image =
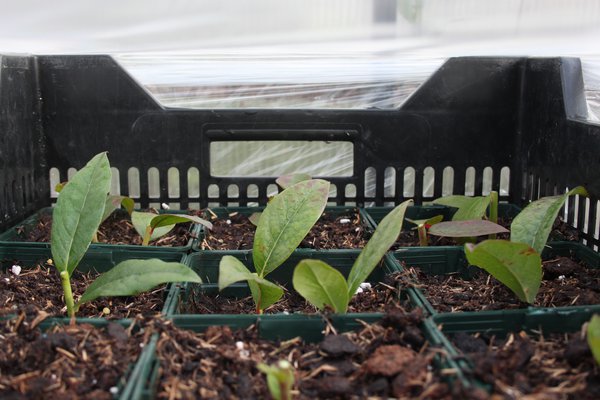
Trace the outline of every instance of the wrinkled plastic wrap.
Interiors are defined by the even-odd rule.
[[[45,54],[70,53],[111,53],[163,106],[183,108],[296,108],[395,109],[448,57],[473,55],[528,56],[576,56],[582,59],[590,120],[600,122],[600,0],[563,1],[515,0],[331,0],[246,0],[223,2],[204,0],[169,2],[162,0],[133,0],[112,5],[98,0],[79,2],[55,0],[50,7],[41,7],[33,0],[4,4],[0,22],[0,51]],[[271,175],[295,171],[324,176],[352,171],[351,151],[330,149],[327,144],[303,151],[275,142],[271,148],[250,149],[222,148],[212,156],[220,162],[218,174],[230,176],[249,172]],[[408,169],[403,175],[409,192],[415,177]],[[374,190],[373,177],[367,173],[367,192]],[[386,191],[391,190],[394,177],[386,175]],[[431,181],[425,176],[424,193],[431,190]],[[325,156],[308,158],[306,151]]]

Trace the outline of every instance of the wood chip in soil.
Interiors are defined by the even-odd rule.
[[[422,314],[418,311],[408,314],[397,308],[383,319],[381,323],[370,325],[365,324],[360,331],[336,335],[330,329],[322,343],[305,343],[299,338],[278,342],[269,341],[259,338],[255,327],[233,331],[228,327],[210,327],[202,334],[176,328],[169,323],[165,324],[157,346],[160,368],[157,393],[157,399],[270,399],[264,375],[257,370],[257,363],[273,364],[284,359],[291,363],[295,371],[295,382],[292,393],[294,399],[326,399],[395,398],[451,399],[453,395],[460,398],[471,398],[470,394],[462,393],[458,384],[452,388],[443,381],[440,373],[433,365],[434,356],[441,353],[428,345],[420,328]]]
[[[370,288],[366,288],[352,298],[348,309],[348,313],[373,312],[384,312],[388,309],[401,306],[410,308],[409,300],[402,293],[403,286],[397,279],[397,274],[389,274],[383,282],[374,285]],[[218,293],[213,294],[201,293],[199,285],[193,285],[188,301],[182,305],[182,313],[189,314],[251,314],[256,313],[255,305],[251,296],[240,298],[227,297]],[[263,311],[268,314],[285,313],[298,313],[313,314],[319,311],[295,291],[285,289],[283,298]]]
[[[511,334],[505,340],[483,335],[470,335],[463,333],[454,335],[453,340],[455,345],[471,358],[474,364],[474,375],[481,381],[492,385],[494,393],[502,398],[511,399],[525,398],[530,399],[600,399],[600,369],[595,362],[583,333],[545,335],[541,337],[520,332]]]
[[[370,231],[362,224],[359,212],[354,210],[340,215],[335,215],[325,212],[304,239],[299,247],[318,250],[331,249],[358,249],[364,247],[371,235]],[[226,218],[215,218],[211,220],[213,226],[213,230],[205,230],[206,236],[201,245],[202,250],[252,250],[253,240],[256,228],[245,215],[236,212],[231,214]]]
[[[127,370],[136,360],[141,351],[142,346],[148,339],[141,333],[133,333],[129,328],[110,322],[106,328],[95,328],[90,324],[56,326],[43,333],[36,327],[46,314],[33,313],[20,314],[17,318],[0,322],[0,335],[2,339],[0,349],[0,399],[113,399],[113,392],[117,393],[121,379]]]
[[[18,276],[6,270],[0,271],[0,315],[15,314],[27,306],[34,306],[39,310],[54,316],[66,316],[66,310],[60,278],[56,268],[45,264],[29,269],[23,269]],[[163,307],[166,289],[166,285],[162,285],[152,290],[133,297],[119,297],[99,298],[91,302],[84,303],[80,308],[77,314],[78,317],[104,317],[109,319],[130,318],[138,314],[149,315],[160,313]],[[76,301],[99,274],[94,272],[80,273],[76,271],[71,279],[71,286]],[[110,314],[104,313],[106,307]]]
[[[119,212],[115,212],[104,221],[100,227],[97,235],[99,243],[115,245],[142,245],[142,238],[135,229],[127,213]],[[51,236],[52,216],[49,214],[40,214],[37,223],[33,226],[28,227],[24,226],[17,228],[20,240],[30,242],[50,242]],[[177,224],[168,234],[150,242],[150,246],[173,247],[187,246],[190,239],[193,239],[193,234],[190,230],[190,223],[184,224]]]
[[[413,276],[413,282],[419,282],[415,285],[420,287],[429,301],[437,311],[442,312],[492,310],[525,308],[529,305],[518,300],[515,294],[494,278],[485,272],[475,267],[468,267],[473,269],[475,275],[469,280],[463,279],[459,274],[441,275],[430,275],[413,268],[406,269],[405,274]],[[555,307],[600,304],[600,269],[590,268],[582,262],[578,262],[568,257],[559,257],[555,259],[543,261],[543,269],[544,273],[539,292],[535,300],[534,306],[541,307]]]

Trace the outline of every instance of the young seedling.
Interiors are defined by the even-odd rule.
[[[143,239],[142,246],[148,246],[150,241],[155,240],[169,233],[174,228],[176,224],[189,222],[196,223],[206,226],[208,229],[212,229],[212,225],[210,222],[196,216],[180,214],[157,214],[149,212],[143,212],[133,211],[131,214],[132,223],[135,229]]]
[[[294,369],[290,362],[286,360],[279,360],[276,364],[271,366],[263,363],[258,364],[257,368],[266,375],[268,388],[270,393],[274,400],[291,400],[293,396],[291,392],[294,384]]]
[[[485,270],[514,292],[521,301],[533,303],[541,285],[542,273],[542,267],[541,254],[551,231],[554,222],[560,210],[569,196],[574,195],[588,196],[587,191],[582,187],[578,187],[562,195],[545,197],[531,203],[516,216],[511,225],[511,234],[510,241],[502,240],[487,240],[477,245],[465,244],[465,253],[469,263]]]
[[[587,329],[587,341],[593,356],[597,364],[600,366],[600,315],[595,314],[591,319],[588,324]]]
[[[406,220],[416,225],[413,229],[417,230],[419,238],[419,246],[428,246],[428,237],[427,233],[430,228],[434,225],[441,222],[444,218],[443,215],[437,215],[428,219],[413,220],[406,217]]]
[[[235,282],[247,281],[258,313],[279,300],[283,294],[283,289],[277,285],[265,279],[267,275],[281,265],[295,250],[321,215],[327,203],[329,192],[329,182],[318,179],[302,181],[285,189],[271,200],[267,205],[260,218],[255,234],[252,254],[254,267],[256,272],[252,272],[239,260],[232,256],[225,256],[220,260],[218,286],[221,291]]]
[[[394,208],[381,222],[376,229],[373,235],[356,260],[352,267],[347,280],[340,272],[321,260],[302,260],[294,270],[293,279],[293,288],[309,302],[322,311],[328,307],[337,313],[346,313],[351,299],[355,294],[361,283],[365,281],[389,249],[395,242],[401,230],[405,212],[408,206],[413,203],[411,199]]]
[[[201,282],[200,278],[187,266],[177,263],[168,263],[158,260],[129,260],[121,263],[95,280],[88,288],[76,304],[71,289],[70,278],[87,250],[101,222],[104,212],[111,179],[110,167],[106,153],[100,153],[91,159],[86,166],[76,173],[68,184],[63,189],[54,209],[51,239],[51,250],[54,264],[60,275],[68,316],[73,317],[81,304],[101,296],[129,296],[148,290],[157,285],[168,282],[179,282],[184,281]]]

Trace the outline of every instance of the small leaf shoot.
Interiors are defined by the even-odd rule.
[[[280,360],[274,365],[269,366],[269,365],[262,363],[257,364],[257,368],[267,376],[267,385],[270,393],[274,400],[292,400],[292,390],[294,383],[294,369],[288,360]]]
[[[596,314],[591,318],[588,324],[587,329],[587,341],[593,356],[597,364],[600,365],[600,315]]]
[[[431,226],[441,222],[445,216],[442,215],[437,215],[428,219],[413,220],[406,217],[406,220],[416,225],[413,229],[417,229],[418,234],[419,238],[419,242],[420,246],[428,246],[428,238],[427,233]]]

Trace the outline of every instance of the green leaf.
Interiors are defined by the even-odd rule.
[[[459,195],[454,195],[436,199],[432,203],[458,208],[452,219],[454,221],[468,220],[481,219],[486,215],[486,211],[491,199],[490,196],[476,197],[471,197]]]
[[[296,174],[284,175],[276,179],[276,183],[283,189],[286,189],[295,184],[304,181],[310,180],[311,176],[307,174],[301,173]]]
[[[374,269],[388,250],[396,241],[401,229],[407,207],[413,203],[411,199],[397,206],[387,215],[382,220],[378,225],[373,235],[360,254],[353,265],[348,278],[348,297],[352,298],[360,284],[364,282]]]
[[[151,223],[154,218],[157,217],[157,214],[149,212],[143,212],[133,211],[131,214],[131,220],[134,227],[138,234],[142,237],[144,237],[147,228]],[[175,226],[173,223],[172,225],[155,228],[149,240],[154,240],[159,238],[169,233]]]
[[[291,364],[286,360],[280,360],[278,363],[272,366],[262,363],[257,363],[257,369],[267,375],[267,384],[271,395],[274,400],[291,400],[292,398],[291,392],[294,382],[294,370]],[[286,392],[282,394],[282,388]]]
[[[103,213],[107,194],[110,188],[111,173],[106,151],[92,158],[85,167],[78,171],[64,188],[57,200],[57,204],[53,211],[53,220],[51,236],[51,247],[54,263],[59,271],[68,271],[70,276],[90,245],[92,238],[99,226]]]
[[[120,263],[107,272],[98,277],[87,289],[77,304],[79,305],[86,302],[91,301],[99,297],[118,296],[129,296],[138,294],[147,291],[160,284],[170,282],[193,282],[202,283],[200,277],[191,269],[183,264],[175,262],[166,262],[156,259],[149,259],[147,260],[128,260]]]
[[[60,182],[56,184],[54,190],[58,193],[60,193],[63,189],[68,183],[69,182]]]
[[[104,211],[102,218],[103,223],[114,211],[122,206],[126,209],[130,215],[133,211],[134,203],[133,199],[126,196],[114,195],[109,195],[106,199]]]
[[[240,260],[232,256],[224,256],[221,260],[219,266],[219,273],[218,286],[220,291],[236,282],[243,281],[247,281],[253,296],[254,301],[257,306],[257,309],[262,310],[278,301],[283,295],[283,289],[277,285],[264,279],[259,277],[256,273],[252,273]]]
[[[431,226],[439,223],[443,220],[444,216],[442,215],[437,215],[428,219],[412,220],[414,219],[405,218],[407,221],[417,226],[412,229],[416,229],[420,226],[427,225],[431,225]]]
[[[256,226],[258,226],[260,219],[262,213],[260,212],[254,212],[256,213],[252,213],[248,218],[251,223]]]
[[[452,221],[442,222],[432,226],[429,230],[429,234],[438,236],[451,237],[474,237],[500,233],[505,233],[510,231],[500,225],[494,223],[486,220],[467,220],[465,221]]]
[[[196,216],[187,215],[183,214],[161,214],[155,216],[151,221],[150,226],[155,229],[166,226],[174,225],[179,223],[183,223],[190,222],[200,224],[205,226],[210,229],[212,229],[212,225],[210,222]]]
[[[330,183],[323,180],[308,180],[296,184],[282,191],[269,202],[262,214],[254,237],[253,256],[254,266],[259,276],[263,277],[283,263],[298,246],[321,215],[327,203]]]
[[[329,306],[337,313],[346,313],[349,301],[348,287],[344,276],[338,271],[324,262],[319,260],[302,260],[296,267],[293,274],[293,286],[296,291],[309,302],[319,309],[324,310],[325,306]]]
[[[252,279],[252,273],[240,260],[233,256],[226,255],[221,258],[219,266],[219,272],[218,285],[220,291],[227,287],[236,282]]]
[[[513,291],[521,301],[533,303],[540,287],[542,276],[542,266],[540,254],[526,244],[510,242],[505,240],[487,240],[477,245],[465,244],[465,252],[468,262],[485,270]]]
[[[552,226],[557,217],[560,210],[569,196],[574,195],[588,196],[587,190],[580,186],[563,195],[545,197],[531,203],[520,212],[514,219],[511,225],[511,241],[525,243],[529,245],[539,253],[542,252],[552,229]]]
[[[599,366],[600,364],[600,315],[593,315],[593,316],[588,324],[587,331],[587,341],[593,356]]]

